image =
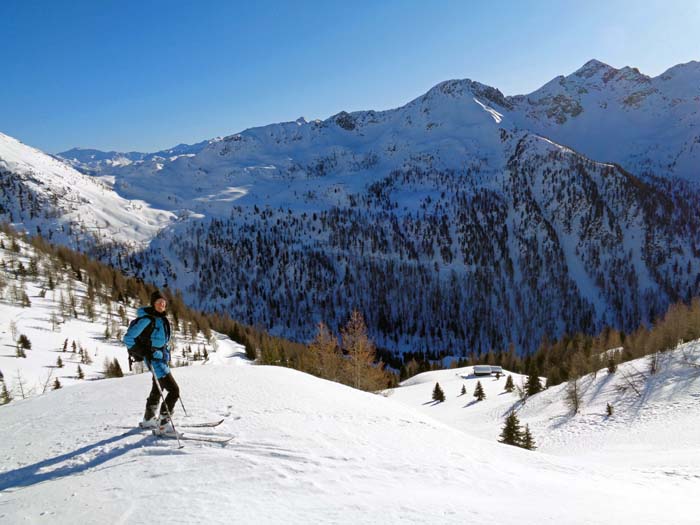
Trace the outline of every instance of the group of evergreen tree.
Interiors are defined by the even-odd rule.
[[[115,378],[122,377],[124,375],[118,360],[115,358],[110,360],[109,358],[105,358],[103,369],[103,373],[105,378]]]
[[[432,400],[439,402],[444,402],[446,398],[442,387],[440,387],[439,382],[436,382],[432,395]],[[473,396],[479,401],[485,400],[486,396],[483,387],[480,381],[477,382]],[[466,388],[463,384],[459,395],[466,395]]]

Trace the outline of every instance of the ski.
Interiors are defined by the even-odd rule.
[[[211,428],[216,427],[223,423],[225,419],[220,419],[222,420],[215,421],[196,423],[178,423],[177,426],[179,428]]]
[[[179,438],[181,440],[196,441],[220,444],[224,445],[233,440],[234,436],[213,436],[180,433]],[[153,431],[154,437],[169,439],[177,439],[177,436],[173,433],[160,433]]]

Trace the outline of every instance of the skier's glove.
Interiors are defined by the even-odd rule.
[[[157,360],[161,360],[163,357],[163,352],[160,350],[155,350],[152,355],[152,358]]]

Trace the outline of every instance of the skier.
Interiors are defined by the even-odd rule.
[[[170,358],[169,342],[170,338],[170,326],[166,316],[167,300],[158,289],[151,294],[150,306],[138,308],[138,319],[128,330],[123,339],[128,349],[136,345],[136,338],[145,330],[150,329],[150,357],[144,357],[144,363],[153,371],[152,387],[146,403],[146,407],[143,419],[139,425],[143,428],[156,428],[162,433],[173,433],[174,429],[168,414],[172,414],[179,396],[179,388],[172,374],[168,365]],[[160,408],[160,415],[156,419],[160,398],[160,392],[156,383],[156,377],[162,389],[168,392],[164,403]]]

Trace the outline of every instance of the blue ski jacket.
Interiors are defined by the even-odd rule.
[[[158,379],[164,377],[170,373],[170,369],[168,363],[170,360],[170,351],[169,347],[170,333],[169,324],[165,316],[156,312],[152,307],[140,307],[137,312],[137,317],[149,316],[154,319],[154,325],[150,337],[151,343],[151,347],[154,352],[160,351],[161,355],[159,358],[154,357],[144,358],[145,365],[153,367],[155,374]],[[129,328],[123,338],[123,341],[129,349],[135,344],[135,340],[148,325],[152,321],[147,317],[145,317]]]

